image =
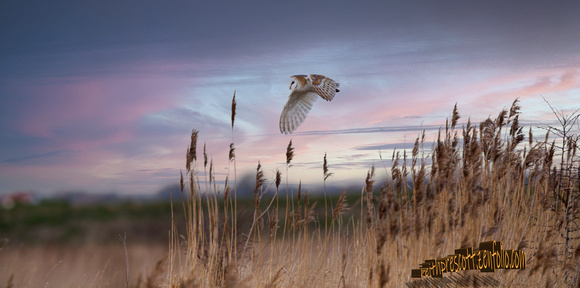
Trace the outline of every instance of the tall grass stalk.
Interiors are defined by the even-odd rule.
[[[238,235],[237,230],[237,225],[238,221],[237,216],[238,216],[237,209],[237,203],[238,205],[237,196],[237,170],[235,153],[234,142],[235,137],[234,130],[234,125],[236,113],[237,104],[235,99],[236,93],[235,90],[232,98],[231,111],[231,131],[232,139],[230,147],[229,158],[229,164],[233,161],[234,165],[234,199],[233,208],[234,206],[233,212],[232,235],[232,242],[234,254],[232,255],[237,255],[238,251],[237,250],[237,240],[238,242],[237,235]],[[228,167],[228,175],[230,171]]]

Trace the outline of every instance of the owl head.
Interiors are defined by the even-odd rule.
[[[307,75],[294,75],[290,77],[291,79],[291,83],[289,89],[291,90],[295,90],[299,89],[307,85],[309,79]]]

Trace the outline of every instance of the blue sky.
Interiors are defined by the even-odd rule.
[[[393,147],[404,148],[414,141],[421,127],[436,128],[444,123],[456,102],[464,120],[481,121],[507,107],[519,96],[522,108],[521,121],[527,125],[547,124],[555,120],[541,96],[560,109],[570,112],[580,107],[580,1],[312,1],[174,1],[4,1],[0,8],[0,195],[22,190],[48,194],[60,191],[116,192],[128,194],[153,193],[178,179],[191,129],[200,130],[200,147],[205,141],[220,178],[228,173],[227,152],[231,141],[230,106],[234,89],[238,103],[235,134],[238,174],[254,171],[259,160],[270,179],[277,168],[284,169],[286,147],[292,138],[296,153],[289,181],[316,184],[322,179],[321,163],[325,152],[335,176],[328,179],[337,185],[362,182],[372,164],[380,166],[379,149],[389,158]],[[332,102],[318,101],[301,127],[292,135],[280,135],[277,121],[289,93],[290,75],[314,73],[328,76],[341,83],[341,91]],[[427,130],[431,137],[436,130]]]

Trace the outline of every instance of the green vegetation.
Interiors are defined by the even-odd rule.
[[[35,244],[82,244],[87,242],[96,243],[108,243],[116,241],[115,235],[119,233],[128,233],[134,241],[166,243],[168,238],[165,232],[171,228],[171,203],[167,202],[135,203],[130,202],[87,205],[73,205],[65,201],[46,200],[36,204],[17,204],[11,209],[0,209],[0,223],[1,231],[0,238],[6,238],[13,242]],[[176,218],[179,218],[179,211],[176,211]]]
[[[116,234],[127,234],[131,241],[155,242],[161,244],[167,245],[168,239],[166,232],[171,229],[172,207],[170,201],[136,202],[128,201],[117,203],[86,204],[74,205],[67,201],[61,200],[44,200],[36,204],[25,204],[17,203],[11,209],[0,208],[0,238],[8,239],[12,242],[32,244],[59,244],[64,245],[89,243],[111,243],[117,241]],[[172,216],[180,229],[185,229],[185,222],[183,209],[177,209],[181,204],[181,200],[177,200],[173,202],[176,207]],[[246,197],[238,200],[241,215],[247,215],[253,211],[254,199]],[[313,202],[324,203],[324,197],[319,195],[311,198]],[[330,201],[334,203],[339,199],[339,195],[329,196]],[[225,202],[221,198],[218,202],[218,209],[222,210]],[[262,202],[259,207],[265,209],[268,203]],[[280,199],[280,205],[285,205],[285,199]],[[352,194],[346,198],[354,198]],[[206,211],[207,207],[200,208]],[[325,222],[321,218],[319,222]],[[356,213],[351,213],[356,217]]]

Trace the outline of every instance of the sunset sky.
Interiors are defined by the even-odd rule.
[[[522,108],[521,123],[533,126],[550,124],[556,119],[542,97],[559,109],[570,112],[580,107],[580,1],[378,1],[3,1],[0,6],[0,195],[22,190],[48,194],[65,191],[85,191],[93,193],[152,194],[167,185],[177,183],[192,129],[199,130],[198,158],[205,142],[219,181],[228,173],[228,151],[231,140],[230,104],[235,89],[238,110],[234,127],[238,174],[254,173],[259,160],[266,176],[271,181],[277,168],[285,172],[285,151],[291,138],[296,152],[289,175],[290,181],[314,185],[322,180],[322,160],[326,152],[333,177],[327,181],[334,185],[362,186],[370,166],[387,167],[389,162],[380,160],[379,153],[390,160],[393,147],[409,149],[423,126],[431,138],[457,105],[464,124],[469,116],[474,123],[492,117],[519,97]],[[280,113],[288,97],[291,74],[323,74],[339,82],[342,88],[332,102],[318,101],[301,127],[292,135],[280,135],[278,124]]]

